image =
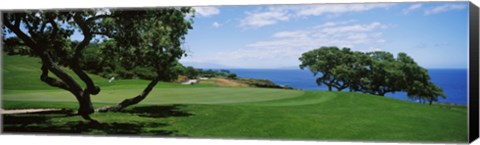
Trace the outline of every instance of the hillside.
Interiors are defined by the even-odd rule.
[[[4,132],[22,132],[101,134],[119,134],[161,136],[172,136],[228,138],[289,139],[329,140],[382,141],[435,142],[466,142],[468,137],[467,130],[467,107],[457,106],[453,107],[431,106],[361,93],[310,91],[260,88],[241,86],[220,87],[210,84],[182,85],[173,83],[160,83],[143,102],[122,112],[114,113],[96,113],[91,116],[101,124],[92,124],[83,120],[78,116],[65,115],[65,113],[57,113],[4,115]],[[3,84],[2,105],[4,109],[35,108],[63,108],[67,110],[74,110],[78,107],[75,98],[66,91],[50,87],[39,80],[40,66],[37,59],[19,56],[3,56]],[[91,96],[95,107],[114,104],[126,98],[135,96],[147,85],[149,81],[137,80],[117,80],[112,83],[98,76],[90,75],[100,86],[102,90],[99,95]]]

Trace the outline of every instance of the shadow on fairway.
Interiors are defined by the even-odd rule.
[[[186,117],[192,115],[191,113],[184,111],[181,108],[185,106],[186,105],[165,105],[161,106],[146,106],[134,107],[134,108],[123,111],[122,112],[130,113],[135,114],[142,117],[164,118],[169,117]]]
[[[50,133],[55,134],[62,133],[71,134],[86,133],[90,133],[95,134],[99,132],[104,132],[100,134],[117,135],[140,135],[144,133],[147,133],[162,136],[168,136],[173,135],[174,131],[158,130],[154,130],[146,132],[142,131],[142,127],[147,126],[163,127],[168,125],[161,123],[150,123],[146,124],[142,123],[101,123],[87,122],[74,121],[70,122],[66,122],[65,124],[56,125],[54,124],[43,124],[36,122],[36,125],[23,124],[9,125],[5,125],[2,132],[11,133]],[[16,119],[38,119],[40,118],[26,117],[16,117]],[[5,119],[8,120],[12,116],[6,116]],[[37,121],[42,121],[41,119]]]
[[[96,134],[119,135],[130,135],[163,136],[186,136],[184,135],[179,135],[177,131],[167,130],[162,130],[162,128],[168,126],[169,124],[157,122],[126,122],[119,123],[111,121],[112,122],[98,122],[76,121],[57,121],[60,119],[74,115],[72,110],[63,110],[61,111],[56,111],[36,113],[21,114],[3,115],[3,132],[8,133],[34,133],[65,134]],[[170,117],[186,117],[193,114],[181,110],[182,105],[166,105],[164,106],[147,106],[135,107],[119,112],[119,115],[127,113],[143,117],[163,118]],[[48,120],[55,119],[57,120],[54,122]],[[144,129],[149,128],[151,129]]]
[[[12,124],[26,126],[26,125],[35,123],[39,124],[44,123],[48,120],[52,118],[66,117],[75,115],[74,113],[73,115],[73,110],[65,109],[61,109],[63,110],[47,111],[31,113],[27,113],[10,115],[3,115],[3,124],[5,125]]]

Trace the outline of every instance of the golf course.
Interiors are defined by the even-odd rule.
[[[415,142],[466,142],[468,137],[467,130],[467,106],[427,105],[367,94],[348,92],[309,91],[286,89],[274,89],[243,86],[231,87],[208,84],[183,85],[178,83],[160,82],[155,87],[147,98],[138,104],[129,107],[119,112],[95,113],[90,116],[99,123],[87,121],[75,114],[78,104],[74,96],[67,91],[52,87],[42,82],[39,78],[41,64],[40,59],[23,56],[11,56],[3,55],[2,109],[6,110],[21,109],[59,109],[59,111],[52,111],[23,114],[3,114],[3,132],[8,133],[37,134],[102,135],[154,136],[175,137],[208,138],[261,139],[316,140],[386,141]],[[95,108],[116,104],[125,99],[133,97],[141,92],[149,81],[136,79],[126,80],[116,80],[110,83],[106,78],[90,74],[89,75],[102,89],[98,95],[92,96],[92,102]]]

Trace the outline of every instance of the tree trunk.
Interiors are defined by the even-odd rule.
[[[46,52],[40,55],[43,64],[42,67],[42,71],[41,80],[52,86],[56,86],[60,88],[65,89],[72,93],[76,98],[79,103],[79,105],[78,114],[82,116],[84,119],[88,120],[92,120],[89,116],[89,114],[93,113],[94,109],[90,99],[90,94],[88,91],[84,91],[78,83],[69,75],[62,70],[54,63],[49,55]],[[63,81],[58,81],[53,78],[48,77],[48,72],[50,71],[61,80]]]
[[[332,86],[330,85],[328,85],[328,91],[332,91]]]
[[[99,108],[95,111],[102,112],[107,112],[111,111],[116,112],[114,111],[119,111],[127,107],[138,103],[147,97],[147,96],[151,91],[156,84],[157,84],[159,80],[158,78],[154,78],[143,91],[142,93],[135,97],[123,100],[122,102],[114,106],[108,106],[100,108]]]
[[[429,100],[429,105],[432,105],[433,100]]]
[[[29,30],[30,36],[26,34],[20,29],[20,23],[22,18],[15,16],[14,24],[10,23],[8,17],[4,18],[2,22],[4,22],[5,26],[15,33],[25,44],[32,49],[34,53],[40,57],[42,61],[42,68],[41,66],[42,73],[40,79],[47,84],[51,86],[56,87],[67,90],[73,94],[76,98],[79,103],[79,108],[78,113],[85,119],[93,121],[88,115],[94,112],[93,106],[90,99],[90,94],[97,94],[100,89],[96,86],[93,85],[93,81],[78,67],[78,57],[82,49],[88,44],[92,37],[90,33],[86,36],[82,42],[82,44],[76,47],[76,52],[73,63],[75,67],[71,67],[74,71],[87,85],[87,89],[83,90],[81,86],[68,74],[63,71],[52,59],[49,54],[45,50],[46,44],[50,42],[46,41],[34,41],[32,37],[34,37],[35,32]],[[40,31],[42,32],[45,28],[46,24],[50,22],[53,28],[53,37],[57,36],[58,28],[56,24],[52,19],[47,20],[49,21],[44,21]],[[48,76],[49,72],[53,73],[59,80]],[[80,20],[81,14],[75,15],[76,20]]]

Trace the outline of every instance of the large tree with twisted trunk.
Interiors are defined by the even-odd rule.
[[[135,39],[127,39],[123,41],[118,41],[112,44],[112,46],[103,49],[116,49],[116,51],[112,51],[123,57],[125,59],[119,60],[122,63],[136,63],[133,65],[140,67],[149,67],[154,68],[156,75],[142,92],[138,95],[132,98],[126,99],[114,106],[108,106],[97,109],[97,111],[103,112],[110,111],[119,111],[131,105],[137,104],[145,98],[159,81],[170,81],[176,79],[177,76],[173,69],[177,65],[178,61],[186,52],[181,47],[184,37],[191,28],[191,21],[184,19],[191,10],[188,8],[181,8],[176,11],[172,11],[168,9],[163,9],[156,11],[122,11],[126,15],[130,15],[131,17],[123,19],[118,19],[119,23],[125,24],[135,19],[135,23],[131,23],[128,31],[122,31],[127,33],[126,36],[135,35]]]
[[[85,48],[95,39],[100,39],[113,42],[117,55],[123,55],[130,62],[135,62],[139,65],[153,67],[157,75],[139,96],[126,100],[114,107],[108,107],[98,110],[120,110],[130,105],[136,104],[148,95],[158,81],[170,79],[169,71],[171,66],[181,57],[185,54],[181,47],[185,35],[191,27],[192,9],[188,8],[161,8],[154,9],[130,10],[126,11],[118,10],[89,10],[59,11],[55,10],[47,11],[37,10],[18,12],[6,12],[2,14],[3,18],[2,22],[5,32],[19,38],[18,45],[23,45],[29,47],[33,55],[40,58],[42,63],[40,79],[48,85],[69,91],[75,96],[79,104],[78,114],[88,120],[92,120],[89,116],[94,110],[90,97],[99,93],[100,89],[84,71],[80,65],[81,58]],[[69,42],[74,31],[78,31],[83,37],[80,42],[72,47]],[[67,74],[59,65],[69,67],[75,74]],[[70,75],[77,75],[81,80],[76,80]],[[79,82],[86,84],[84,88]]]

